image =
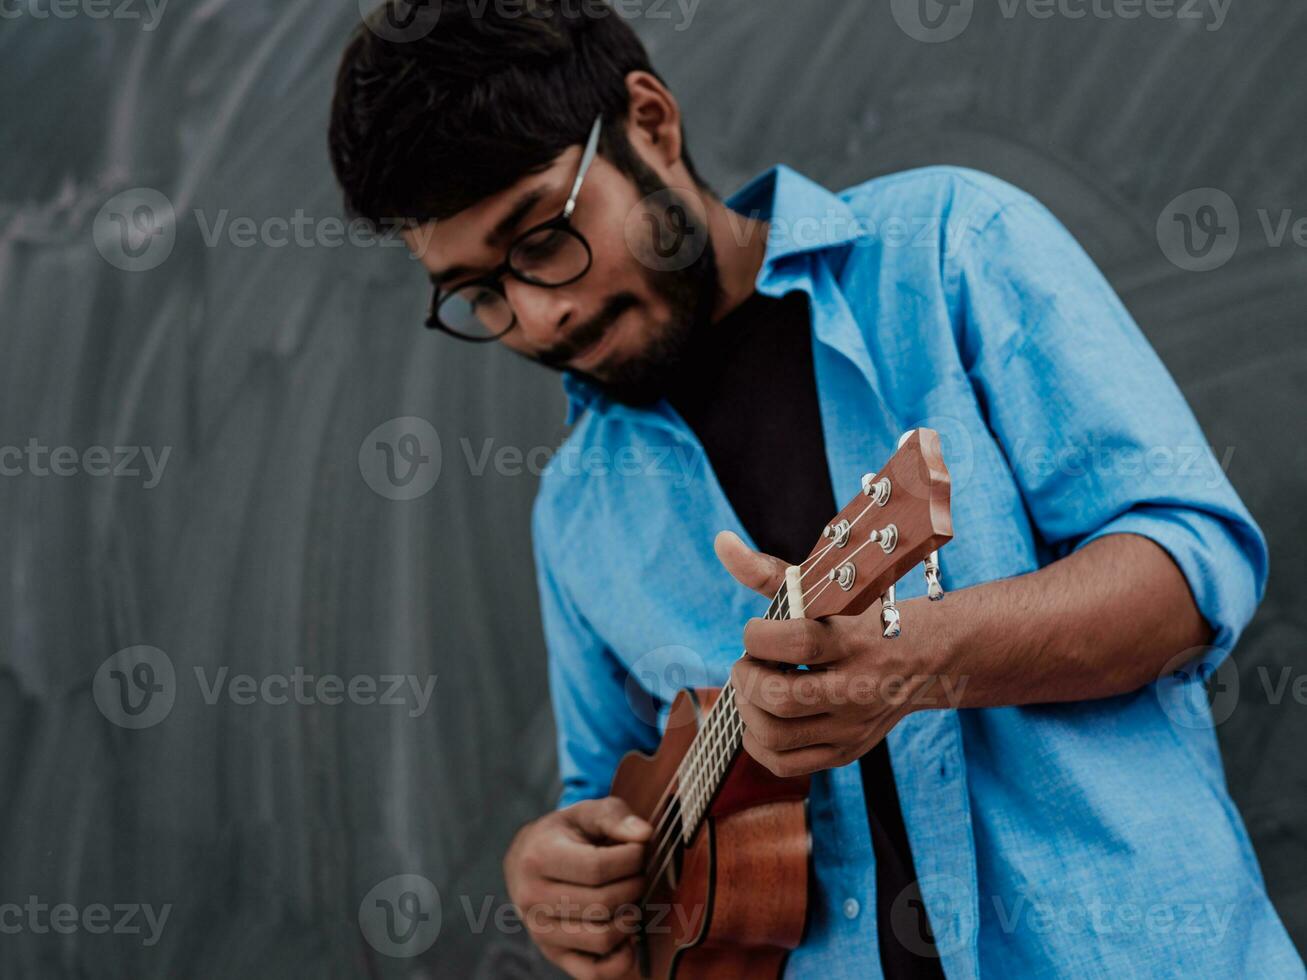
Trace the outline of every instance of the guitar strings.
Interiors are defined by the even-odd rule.
[[[653,815],[660,814],[653,838],[658,842],[653,858],[646,864],[646,872],[657,862],[657,867],[639,904],[642,909],[667,870],[683,837],[681,786],[687,761],[691,770],[699,766],[700,756],[694,751],[700,736],[706,733],[709,742],[723,730],[717,719],[729,717],[729,712],[717,710],[729,699],[733,703],[733,691],[728,682],[705,718],[703,727],[692,742],[687,754],[655,806]],[[783,584],[773,599],[765,619],[789,618],[788,592]],[[814,569],[803,570],[806,565],[815,565],[838,545],[833,541],[800,563],[800,582]],[[824,581],[801,593],[806,605],[809,594],[815,590],[814,602],[835,579],[827,577]],[[850,522],[850,531],[877,504],[869,503]],[[846,561],[852,559],[873,541],[869,539],[850,553]],[[695,772],[690,781],[692,787],[699,789],[697,779],[700,772]],[[741,729],[731,735],[743,734]]]
[[[655,808],[655,815],[666,805],[655,832],[657,844],[653,857],[646,865],[646,870],[656,865],[657,869],[650,878],[648,887],[640,903],[642,908],[669,868],[683,834],[681,795],[682,772],[680,766]],[[718,706],[729,700],[733,702],[733,690],[727,685],[710,710],[701,732],[720,733],[722,726],[717,720],[728,715],[718,712]],[[774,598],[766,619],[779,619],[788,614],[788,603],[783,587]],[[692,761],[690,768],[694,768],[698,763],[697,755]],[[690,780],[691,785],[696,785],[697,772]],[[817,589],[825,586],[812,586]]]

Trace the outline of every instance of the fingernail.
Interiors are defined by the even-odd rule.
[[[633,815],[627,817],[623,820],[621,825],[623,830],[632,833],[637,833],[642,832],[645,828],[645,822],[638,817]]]

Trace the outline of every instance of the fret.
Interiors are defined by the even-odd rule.
[[[688,843],[697,830],[716,791],[742,746],[743,724],[736,705],[734,690],[728,680],[716,701],[706,714],[701,728],[692,741],[678,770],[680,774],[681,832],[683,839]],[[789,619],[790,612],[786,591],[782,585],[763,616],[768,619]]]

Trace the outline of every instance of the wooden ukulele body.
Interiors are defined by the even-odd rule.
[[[803,937],[808,907],[810,840],[807,807],[809,777],[780,779],[741,751],[733,763],[694,838],[649,898],[637,948],[637,967],[630,980],[682,980],[780,977],[788,954]],[[629,753],[618,766],[611,793],[627,802],[635,813],[657,825],[655,810],[718,693],[717,688],[680,692],[674,701],[663,740],[654,756]]]

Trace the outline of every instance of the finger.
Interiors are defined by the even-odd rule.
[[[751,657],[757,660],[794,665],[825,665],[839,662],[849,657],[849,651],[845,649],[840,633],[825,621],[808,619],[786,620],[773,620],[754,618],[747,621],[744,633],[745,647]]]
[[[746,657],[736,661],[732,668],[731,683],[742,711],[747,707],[777,718],[803,718],[825,714],[829,709],[823,672],[782,669],[772,664]]]
[[[652,833],[652,828],[647,821],[634,814],[626,802],[616,797],[608,797],[604,799],[582,801],[563,811],[563,816],[587,837],[594,841],[613,842],[641,842],[647,840]]]
[[[849,726],[843,720],[829,714],[812,718],[790,719],[780,719],[760,711],[756,707],[740,705],[739,712],[745,728],[759,744],[772,751],[788,751],[811,746],[827,744],[843,744],[845,734]]]
[[[624,921],[612,922],[596,922],[552,918],[545,915],[537,915],[530,922],[532,936],[541,946],[587,953],[597,957],[608,955],[630,940],[638,930],[638,920],[631,916]]]
[[[554,948],[541,948],[546,958],[576,980],[616,980],[629,974],[635,967],[634,950],[630,942],[605,957],[597,958],[587,954]]]
[[[518,906],[552,918],[603,922],[610,921],[636,905],[645,892],[646,882],[644,875],[635,875],[600,887],[594,887],[551,881],[536,881],[527,886],[517,902]]]
[[[597,845],[576,837],[561,834],[540,842],[534,869],[541,877],[564,884],[599,887],[623,880],[643,871],[646,846],[639,843]]]
[[[774,597],[783,583],[787,564],[780,559],[753,550],[735,532],[723,531],[715,537],[714,550],[721,563],[738,582],[770,599]]]
[[[833,745],[812,746],[787,752],[776,752],[765,747],[746,728],[742,744],[747,753],[776,776],[782,778],[791,778],[841,766],[852,760],[845,759],[842,751]]]
[[[764,716],[755,720],[752,725],[746,724],[754,740],[765,748],[774,752],[784,753],[815,746],[842,744],[844,730],[834,718],[826,716],[816,720],[803,719],[795,721],[785,720]]]

